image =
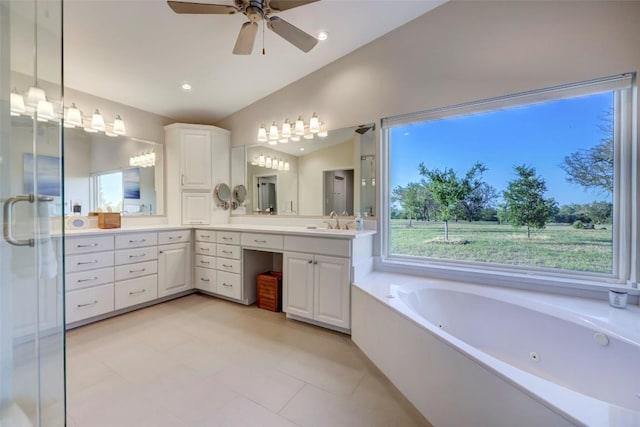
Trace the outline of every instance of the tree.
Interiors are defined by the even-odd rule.
[[[531,228],[542,229],[551,218],[557,209],[555,200],[551,198],[545,199],[543,194],[547,191],[545,180],[536,175],[535,168],[523,165],[514,167],[519,179],[508,182],[507,190],[503,191],[504,207],[507,221],[515,227],[526,226],[527,230],[527,238],[530,239],[531,235]]]
[[[584,206],[584,212],[592,223],[597,224],[610,223],[612,218],[613,206],[611,203],[603,201],[596,201],[591,203]]]
[[[497,193],[495,188],[484,182],[482,182],[463,200],[459,203],[469,223],[475,220],[480,220],[484,209],[490,208],[492,203],[498,198]]]
[[[425,183],[414,183],[408,183],[405,187],[399,186],[392,191],[392,201],[397,202],[401,205],[404,216],[408,218],[410,222],[408,227],[412,227],[412,218],[426,220],[430,220],[430,215],[436,208],[435,202]]]
[[[574,152],[564,158],[563,163],[559,166],[568,174],[567,181],[573,183],[580,185],[588,189],[595,189],[609,194],[613,192],[614,162],[613,119],[613,111],[609,111],[602,119],[602,123],[599,127],[603,134],[601,143],[589,149]]]
[[[487,169],[482,163],[476,162],[463,178],[458,178],[454,170],[450,168],[446,168],[442,171],[436,169],[430,170],[425,167],[424,163],[420,163],[419,168],[419,173],[427,179],[427,185],[435,200],[440,206],[439,216],[445,225],[445,233],[444,237],[445,241],[449,241],[448,232],[448,221],[452,218],[454,211],[462,201],[466,198],[474,191],[482,185],[481,176]]]

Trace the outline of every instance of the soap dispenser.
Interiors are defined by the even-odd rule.
[[[364,223],[363,218],[362,218],[360,213],[358,212],[356,217],[355,220],[357,230],[359,231],[363,230],[364,226]]]

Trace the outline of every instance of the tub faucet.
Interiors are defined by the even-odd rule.
[[[338,214],[334,211],[331,211],[330,215],[330,218],[334,218],[335,216],[335,229],[339,229],[341,228],[339,222],[339,218]]]

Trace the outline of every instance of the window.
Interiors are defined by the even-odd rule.
[[[632,265],[635,228],[632,195],[636,193],[637,173],[632,154],[636,149],[631,137],[632,110],[631,91],[633,76],[625,75],[392,118],[383,119],[383,148],[387,155],[385,168],[383,261],[389,265],[408,265],[471,272],[475,274],[512,272],[543,277],[565,277],[622,283],[629,281],[636,282]]]
[[[93,175],[92,180],[93,186],[93,203],[92,210],[107,212],[121,212],[123,205],[123,171],[117,171],[115,172],[109,172]]]

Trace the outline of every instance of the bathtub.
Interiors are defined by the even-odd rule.
[[[361,279],[352,286],[352,339],[363,351],[434,426],[545,426],[578,425],[601,426],[640,426],[640,309],[632,305],[623,310],[610,307],[606,302],[524,291],[448,282],[402,275],[375,272]]]

